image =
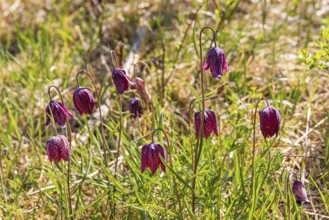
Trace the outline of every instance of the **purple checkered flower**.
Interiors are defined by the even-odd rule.
[[[210,69],[210,71],[212,75],[213,78],[221,78],[223,73],[223,70],[227,70],[225,71],[230,72],[230,70],[227,64],[227,61],[225,57],[224,53],[222,49],[218,47],[214,47],[208,51],[208,53],[207,57],[203,66],[203,69],[204,71]]]
[[[205,110],[204,119],[204,130],[203,134],[204,138],[208,138],[212,132],[217,136],[218,136],[218,124],[216,114],[211,110]],[[194,116],[195,116],[195,122],[194,127],[195,125],[196,136],[199,137],[200,128],[201,120],[200,116],[200,112],[196,112]]]
[[[56,136],[52,137],[47,141],[46,145],[46,149],[49,161],[52,162],[54,162],[53,161],[57,163],[61,161],[60,160],[68,161],[70,158],[71,153],[70,151],[70,147],[68,141],[65,136],[61,135]]]
[[[51,120],[52,115],[56,124],[57,123],[60,126],[64,126],[67,118],[72,118],[73,116],[73,114],[66,108],[64,104],[60,103],[61,102],[51,100],[49,104],[47,105],[46,110],[47,115],[46,116],[46,121],[45,125],[48,126]]]
[[[150,169],[152,174],[154,174],[158,168],[160,166],[163,172],[166,172],[166,168],[163,162],[161,161],[160,156],[160,154],[164,161],[166,161],[166,153],[163,147],[159,144],[158,144],[151,142],[151,143],[144,145],[142,149],[141,158],[141,170],[142,174],[148,167]]]
[[[123,94],[124,92],[124,91],[128,90],[130,85],[135,85],[135,83],[131,81],[129,77],[127,75],[124,69],[115,68],[112,73],[112,78],[118,92],[118,93]]]
[[[278,133],[280,128],[280,119],[281,121],[280,111],[270,106],[268,106],[259,111],[260,123],[260,128],[264,138],[269,138],[274,136],[275,135],[277,136]]]
[[[80,115],[86,114],[87,115],[91,115],[95,105],[95,101],[92,92],[87,88],[80,87],[76,89],[73,95],[73,101],[75,106],[79,112]]]

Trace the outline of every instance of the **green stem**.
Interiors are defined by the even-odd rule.
[[[68,161],[67,179],[68,196],[69,204],[69,219],[74,219],[73,214],[72,207],[72,203],[70,187],[70,172],[71,157]],[[72,136],[72,132],[68,117],[66,117],[66,122],[68,130],[68,134],[70,151],[71,153]],[[65,105],[63,97],[61,92],[57,86],[56,86],[53,85],[48,88],[48,94],[51,101],[52,99],[50,93],[51,88],[54,88],[57,92],[59,95],[63,105]]]
[[[70,167],[71,163],[71,156],[69,160],[68,161],[67,181],[68,193],[69,200],[69,204],[70,218],[73,219],[74,219],[72,208],[72,203],[70,187],[70,176],[71,171]],[[72,139],[72,132],[71,128],[68,117],[66,122],[68,130],[69,143],[70,151],[71,153]]]
[[[114,176],[115,174],[115,179],[117,179],[117,171],[118,161],[120,153],[121,144],[122,128],[122,103],[121,96],[122,95],[118,94],[119,100],[120,109],[119,126],[119,131],[118,144],[116,158],[115,165],[115,169]],[[115,202],[114,202],[112,210],[112,217],[114,217],[115,216],[116,204]],[[113,191],[113,198],[116,198],[114,197],[116,190],[116,188],[114,184]]]
[[[0,149],[0,165],[1,173],[2,179],[1,177],[2,184],[2,188],[5,200],[6,204],[7,202],[7,197],[5,183],[6,185],[6,181],[3,169],[2,158],[2,149]],[[3,142],[0,142],[0,145],[2,145],[6,148],[3,150],[8,150],[8,146]],[[7,157],[8,160],[8,156],[6,152],[5,154]]]
[[[255,154],[256,136],[255,134],[256,126],[257,108],[259,103],[263,100],[265,100],[267,104],[268,107],[269,105],[268,101],[266,98],[262,98],[258,100],[255,107],[254,117],[253,124],[253,142],[252,159],[252,172],[251,183],[252,201],[252,208],[249,214],[249,219],[252,219],[253,214],[255,206],[256,200],[255,180],[254,177],[255,179]]]
[[[76,76],[76,79],[78,87],[80,87],[80,85],[78,79],[79,75],[83,73],[87,75],[91,80],[93,85],[96,92],[96,94],[98,101],[98,106],[100,117],[100,125],[102,140],[102,147],[104,155],[104,163],[106,167],[108,162],[107,153],[107,149],[108,147],[105,138],[103,124],[103,118],[102,114],[101,105],[100,93],[97,88],[96,84],[93,78],[89,72],[90,71],[82,70],[78,72]]]
[[[154,136],[156,131],[161,131],[165,136],[167,142],[167,146],[169,161],[170,165],[172,169],[174,168],[172,160],[171,150],[168,137],[165,131],[161,128],[158,128],[154,130],[152,134],[152,142],[154,142]],[[175,193],[177,198],[177,200],[179,207],[181,218],[182,219],[184,219],[183,211],[181,203],[181,200],[179,194],[177,185],[176,180],[174,175],[172,175],[172,179],[174,186]]]
[[[121,143],[122,129],[122,105],[121,96],[119,93],[118,97],[119,97],[120,108],[119,129],[118,145],[118,147],[116,157],[115,170],[115,174],[116,176],[117,169],[118,159],[120,152]]]
[[[192,158],[193,166],[193,170],[192,187],[193,191],[192,192],[192,210],[195,215],[195,205],[196,195],[195,193],[196,177],[199,155],[198,154],[199,151],[201,153],[203,142],[204,119],[205,104],[204,85],[204,83],[203,64],[202,51],[202,44],[201,40],[203,31],[207,29],[211,29],[213,33],[213,40],[216,48],[216,36],[215,32],[211,27],[207,26],[201,29],[199,36],[199,40],[200,60],[201,82],[202,103],[202,108],[200,114],[200,128],[199,135],[197,138],[197,143],[194,152],[194,162]]]
[[[294,175],[297,181],[298,179],[298,177],[296,173],[294,172],[290,172],[287,177],[286,182],[286,198],[287,208],[285,209],[288,209],[287,212],[288,219],[292,218],[291,217],[290,196],[290,191],[289,182],[291,175]]]

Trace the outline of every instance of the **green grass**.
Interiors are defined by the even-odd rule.
[[[70,181],[74,219],[302,219],[329,219],[329,183],[328,95],[329,83],[328,72],[323,63],[327,61],[326,32],[321,28],[328,23],[327,12],[320,11],[329,3],[325,0],[313,2],[304,0],[290,1],[240,1],[236,0],[214,1],[178,1],[174,4],[163,1],[152,1],[144,0],[139,5],[134,1],[119,1],[95,6],[89,1],[85,3],[70,1],[52,4],[20,2],[11,10],[10,5],[0,4],[0,8],[4,13],[0,17],[0,86],[1,90],[0,113],[0,138],[9,148],[9,161],[2,152],[3,177],[1,174],[0,217],[7,219],[56,219],[69,218],[66,177],[67,163],[52,164],[48,160],[45,149],[46,141],[55,134],[52,126],[45,127],[45,110],[49,100],[47,92],[49,86],[57,85],[62,92],[67,106],[76,116],[70,120],[73,133]],[[205,72],[206,107],[216,112],[219,124],[219,135],[204,140],[196,176],[196,213],[192,209],[192,155],[196,142],[193,112],[200,111],[201,103],[196,101],[192,108],[191,119],[189,123],[189,106],[192,99],[201,100],[198,32],[208,24],[217,31],[217,44],[224,49],[231,72],[225,72],[221,80],[211,78],[209,71]],[[75,109],[71,98],[76,86],[75,75],[81,69],[87,69],[87,64],[101,92],[101,104],[104,115],[105,138],[110,149],[108,165],[103,164],[102,138],[96,107],[93,116],[81,117]],[[119,98],[111,78],[109,48],[115,50],[118,64],[125,67],[129,77],[142,77],[151,96],[151,102],[141,118],[134,120],[129,117],[128,100],[137,94],[136,90],[131,89]],[[260,97],[267,97],[272,105],[281,111],[282,121],[279,136],[265,142],[260,131],[258,116],[256,124],[255,194],[251,195],[252,153],[252,125],[255,103]],[[160,127],[168,134],[173,165],[166,161],[167,172],[153,175],[148,170],[141,174],[140,147],[152,141],[151,133]],[[296,205],[288,177],[290,172],[296,172],[306,187],[311,204]],[[213,46],[211,32],[206,31],[203,37],[203,55]],[[88,86],[96,94],[90,80],[83,74],[79,81],[82,86]],[[147,63],[149,69],[137,68],[134,74],[132,65],[139,60]],[[119,138],[121,106],[122,112],[121,146],[117,163],[116,158]],[[163,146],[167,147],[165,136],[157,131],[155,140]],[[183,212],[181,216],[173,182],[173,176],[177,183],[177,188]],[[67,127],[56,129],[57,133],[67,135]],[[51,92],[54,99],[59,100],[58,96]],[[133,55],[136,60],[126,60]],[[265,106],[262,102],[259,109]]]

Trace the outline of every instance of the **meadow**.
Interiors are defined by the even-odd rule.
[[[329,219],[329,0],[177,0],[105,1],[97,0],[79,1],[0,0],[0,86],[1,90],[0,109],[0,166],[1,172],[0,219]],[[258,113],[268,105],[277,109],[281,116],[280,127],[276,135],[264,139],[264,129],[259,126],[263,116]],[[228,68],[221,73],[222,77],[213,77],[212,71],[202,68],[214,44],[223,50]],[[90,113],[81,116],[73,97],[79,87],[87,87],[96,101]],[[61,158],[51,151],[53,137],[59,135],[67,139],[71,154],[66,154]],[[73,116],[59,119],[57,112],[46,110],[51,100],[61,102]],[[295,180],[301,181],[305,187],[309,202],[301,202],[296,199],[292,185]],[[195,116],[195,112],[201,112],[206,109],[212,110],[211,117]],[[141,106],[132,106],[130,99],[138,97]]]

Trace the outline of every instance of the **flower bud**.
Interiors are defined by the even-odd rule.
[[[73,101],[75,106],[79,112],[80,115],[87,114],[87,115],[91,115],[95,105],[95,101],[92,92],[87,88],[78,87],[80,88],[76,89],[73,95]]]
[[[268,106],[259,111],[260,123],[260,128],[264,138],[269,138],[274,136],[275,135],[277,136],[278,133],[280,128],[280,120],[281,116],[280,115],[280,111],[270,106]]]
[[[60,126],[64,126],[67,118],[72,118],[73,116],[74,115],[70,112],[68,110],[63,104],[57,101],[55,101],[51,100],[49,104],[47,105],[46,110],[47,115],[46,116],[46,121],[45,125],[48,126],[51,120],[52,115],[56,124],[57,123]]]
[[[301,204],[301,202],[309,202],[307,195],[306,190],[302,182],[298,180],[293,181],[292,190],[296,200],[296,203]]]
[[[133,119],[134,118],[141,116],[142,112],[142,108],[141,103],[139,98],[135,97],[133,98],[131,98],[129,102],[129,110],[132,115]]]
[[[228,69],[227,61],[225,57],[224,53],[222,49],[218,47],[214,47],[208,51],[207,57],[204,64],[203,69],[204,71],[209,69],[209,67],[213,78],[221,78],[223,73],[223,70],[226,70],[228,72],[230,72],[229,67]]]
[[[145,86],[144,80],[140,79],[142,78],[137,77],[135,80],[135,87],[138,93],[144,102],[147,103],[149,100],[149,95]]]
[[[216,114],[211,110],[205,110],[204,119],[204,130],[203,134],[204,138],[208,138],[212,132],[217,136],[218,136],[218,124]],[[200,116],[200,112],[196,112],[194,116],[195,116],[195,123],[194,125],[196,133],[196,136],[199,137],[200,128],[201,120]]]
[[[46,149],[49,161],[58,163],[61,159],[65,161],[68,161],[70,158],[71,153],[70,151],[70,147],[68,141],[65,136],[61,135],[59,135],[57,136],[52,137],[47,141],[46,145]]]

